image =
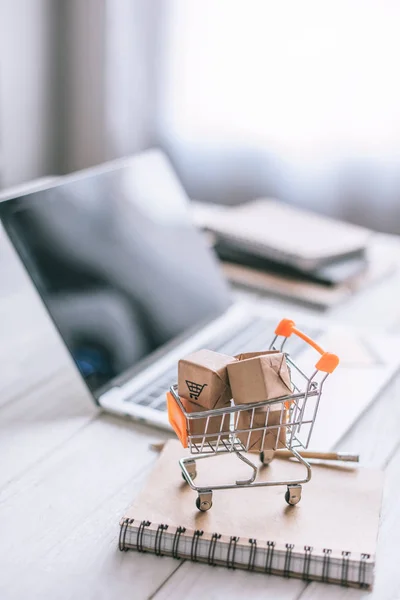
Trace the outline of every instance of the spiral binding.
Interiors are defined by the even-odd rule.
[[[118,546],[120,551],[125,551],[125,553],[128,549],[125,544],[126,535],[128,527],[128,525],[133,523],[135,519],[129,519],[127,518],[121,523]]]
[[[211,538],[210,543],[208,555],[208,564],[212,566],[216,566],[216,564],[214,561],[216,547],[217,541],[221,538],[221,534],[215,533],[214,533]]]
[[[227,568],[232,569],[239,567],[252,571],[256,569],[256,557],[258,550],[257,539],[251,538],[247,541],[251,548],[247,565],[236,561],[236,554],[237,544],[240,538],[236,536],[230,536],[225,564]],[[351,553],[347,551],[342,551],[341,556],[340,582],[342,586],[349,586],[349,574]],[[297,574],[305,581],[311,581],[310,573],[313,550],[313,546],[303,546],[304,558],[302,573]],[[277,544],[273,541],[266,541],[266,558],[263,570],[266,574],[271,574],[273,570],[277,573],[277,568],[273,568],[274,555]],[[358,585],[362,588],[370,587],[366,580],[367,572],[367,561],[371,558],[371,554],[361,554],[358,569]],[[133,545],[126,546],[127,529],[134,523],[134,519],[125,518],[121,521],[120,526],[118,545],[120,551],[126,551]],[[322,574],[321,579],[324,582],[330,582],[330,572],[333,549],[323,548]],[[294,545],[287,543],[285,547],[283,577],[290,577],[294,575],[291,569]],[[213,533],[209,543],[207,558],[208,564],[213,566],[217,564],[215,558],[217,544],[221,537],[220,533]],[[155,533],[154,552],[157,556],[162,556],[161,549],[163,536],[168,528],[168,524],[159,524]],[[198,550],[199,540],[204,534],[203,530],[195,530],[191,539],[190,558],[193,562],[198,561]],[[178,551],[181,536],[186,533],[186,527],[178,526],[173,536],[171,553],[173,558],[180,559]],[[143,539],[145,529],[151,525],[150,521],[142,520],[137,528],[136,549],[140,552],[144,552]]]
[[[275,542],[271,541],[267,541],[267,554],[265,567],[264,571],[268,574],[271,574],[272,570],[272,564],[275,546]]]
[[[191,549],[191,560],[194,562],[198,561],[197,560],[197,551],[199,539],[203,534],[203,530],[195,530],[192,538]]]
[[[283,576],[289,578],[291,575],[290,567],[291,565],[292,553],[294,546],[294,544],[288,544],[287,542],[286,546],[285,561],[284,565]]]
[[[313,547],[309,546],[304,546],[304,551],[305,553],[304,558],[304,562],[302,578],[305,581],[310,581],[309,573],[311,561],[311,556],[313,549]]]
[[[227,568],[233,569],[234,571],[235,567],[235,562],[236,546],[239,539],[239,537],[235,536],[231,536],[230,539],[228,547],[227,559],[226,564]],[[231,554],[232,551],[232,556]]]
[[[164,532],[164,531],[168,529],[168,525],[164,524],[160,524],[157,529],[154,548],[154,551],[157,556],[162,556],[161,547],[162,536]]]
[[[349,560],[351,553],[343,550],[342,555],[342,559],[341,580],[341,585],[344,586],[348,586],[348,576],[349,564]]]
[[[255,539],[250,538],[249,541],[250,545],[250,552],[249,561],[247,566],[247,570],[253,571],[254,570],[256,554],[257,550],[257,540]]]
[[[327,548],[323,549],[324,556],[323,561],[322,578],[322,582],[327,583],[329,580],[329,573],[331,556],[332,550]]]
[[[150,526],[150,521],[143,520],[140,524],[138,529],[137,538],[137,544],[136,542],[137,551],[141,552],[145,552],[144,548],[143,547],[143,537],[144,531],[146,527]]]
[[[359,567],[359,584],[361,588],[365,588],[369,586],[368,585],[365,580],[366,578],[366,561],[370,558],[370,554],[361,554],[361,559]]]
[[[173,541],[172,550],[172,557],[176,559],[180,559],[180,557],[178,554],[178,550],[180,538],[181,534],[186,532],[186,528],[184,527],[179,526],[176,530]]]

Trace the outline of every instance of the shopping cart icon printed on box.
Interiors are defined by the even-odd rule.
[[[185,380],[190,394],[190,398],[196,400],[198,399],[203,389],[203,388],[207,386],[207,384],[202,384],[202,385],[191,381]]]

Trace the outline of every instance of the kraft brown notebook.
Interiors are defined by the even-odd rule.
[[[375,558],[384,473],[375,470],[330,464],[313,465],[312,480],[303,486],[302,500],[295,506],[287,506],[284,497],[286,486],[222,490],[213,492],[213,507],[207,512],[199,512],[194,504],[198,494],[183,481],[178,461],[186,452],[177,441],[170,441],[166,445],[142,492],[120,522],[119,546],[122,551],[130,549],[233,568],[240,568],[267,573],[366,588],[373,585]],[[195,483],[199,485],[223,484],[248,476],[248,467],[233,454],[224,454],[197,462],[198,475]],[[304,467],[293,461],[276,459],[268,466],[260,466],[260,480],[276,479],[284,481],[297,477]],[[256,464],[258,457],[254,454],[249,456]]]

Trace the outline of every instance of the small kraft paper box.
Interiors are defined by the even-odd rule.
[[[233,357],[206,349],[195,352],[180,360],[178,364],[178,393],[186,412],[195,412],[230,407],[232,395],[228,377],[227,366],[237,360]],[[217,434],[221,431],[229,432],[230,420],[229,415],[210,417],[208,424],[206,419],[189,419],[189,434],[199,437],[192,441],[199,443],[207,427],[207,434]],[[206,437],[207,441],[217,441],[217,436]]]
[[[235,404],[246,404],[258,402],[292,394],[292,387],[289,370],[284,353],[274,351],[265,351],[267,352],[246,353],[236,356],[236,361],[227,366],[233,399]],[[280,402],[266,407],[258,408],[254,413],[253,423],[251,423],[252,411],[242,411],[239,415],[236,429],[245,429],[269,426],[276,426],[287,423],[287,411],[285,405]],[[263,441],[263,430],[252,432],[249,437],[247,432],[238,434],[239,438],[246,446],[249,440],[249,452],[258,452],[262,450],[284,447],[286,439],[286,427],[284,427],[267,430]],[[269,410],[268,416],[266,424],[266,414]]]
[[[277,426],[282,424],[284,426],[268,429],[266,429],[264,440],[263,439],[264,433],[263,429],[256,431],[247,432],[238,433],[237,436],[246,447],[248,443],[248,452],[258,452],[269,449],[277,449],[286,447],[286,436],[287,410],[282,407],[282,402],[276,405],[272,405],[268,415],[266,410],[260,409],[254,411],[254,416],[252,424],[251,422],[252,410],[241,411],[238,418],[237,429],[245,430],[251,428],[264,428],[267,423],[267,427]]]

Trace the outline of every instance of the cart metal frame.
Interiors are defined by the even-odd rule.
[[[198,412],[187,412],[178,394],[176,385],[171,387],[167,399],[170,421],[182,442],[189,449],[190,455],[179,460],[183,478],[197,494],[196,505],[199,510],[204,511],[211,509],[213,491],[238,488],[278,486],[288,486],[284,498],[289,505],[296,505],[301,499],[302,485],[310,481],[312,473],[311,464],[300,454],[299,449],[306,449],[309,444],[317,415],[324,384],[329,374],[333,372],[339,361],[338,356],[326,352],[314,341],[297,329],[293,321],[284,318],[275,330],[275,336],[270,345],[270,350],[283,351],[287,339],[293,334],[297,335],[319,352],[321,356],[311,376],[307,376],[288,353],[284,353],[289,369],[297,372],[301,383],[295,385],[292,380],[293,394],[250,404],[242,404],[229,407]],[[257,482],[258,467],[244,454],[250,451],[252,436],[256,431],[261,437],[260,448],[264,448],[266,435],[271,435],[275,443],[259,453],[261,462],[266,465],[272,460],[275,450],[283,447],[289,450],[295,459],[305,467],[304,477],[285,481],[276,480]],[[237,480],[230,484],[198,486],[194,483],[197,473],[196,461],[213,458],[226,453],[235,454],[238,459],[250,467],[251,475],[246,479]],[[271,410],[280,411],[279,422],[272,425],[268,423]],[[254,425],[256,410],[258,415],[265,414],[264,423],[260,426]],[[240,417],[246,411],[247,428],[238,428]],[[195,432],[195,424],[202,418],[201,433]],[[210,427],[213,420],[218,426]],[[278,338],[282,338],[277,348]],[[173,418],[178,413],[179,419]],[[285,443],[281,444],[284,436]]]

